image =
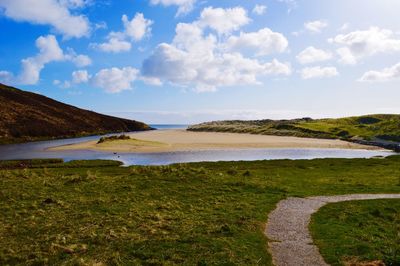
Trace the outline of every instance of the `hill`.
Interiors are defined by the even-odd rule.
[[[0,84],[0,144],[47,139],[73,137],[116,132],[141,131],[152,129],[149,126],[141,122],[104,115],[74,107],[37,94],[20,90],[15,88]]]
[[[209,122],[191,126],[187,130],[194,131],[206,131],[223,132],[244,133],[287,136],[291,136],[317,138],[324,138],[339,139],[367,144],[375,145],[393,149],[398,149],[400,140],[400,115],[372,115],[334,119],[316,119],[306,118],[290,120],[265,120],[243,121],[238,120]]]

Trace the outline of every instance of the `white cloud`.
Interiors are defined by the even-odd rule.
[[[344,64],[352,65],[356,64],[358,60],[357,56],[353,54],[349,48],[345,47],[344,47],[336,50],[337,54],[339,55],[340,59],[339,61]],[[362,57],[361,55],[360,57]]]
[[[63,83],[58,86],[63,89],[67,89],[71,88],[71,82],[69,81],[64,81]]]
[[[103,21],[99,22],[94,25],[95,30],[107,29],[108,27],[107,23]]]
[[[252,11],[254,13],[258,15],[261,15],[265,14],[267,10],[267,6],[263,5],[256,4]]]
[[[102,89],[109,93],[117,93],[121,92],[125,90],[132,90],[132,84],[136,79],[138,75],[139,71],[137,69],[130,67],[119,68],[113,67],[115,68],[104,69],[100,70],[92,79],[91,81],[93,85]]]
[[[91,0],[59,0],[59,3],[67,7],[68,8],[74,9],[81,8],[85,7],[85,6],[89,5],[90,2],[91,4]]]
[[[45,37],[41,36],[36,41],[36,45],[40,52],[34,57],[27,58],[22,60],[22,71],[18,79],[18,83],[30,85],[35,84],[39,81],[40,77],[40,73],[47,63],[54,61],[60,61],[64,60],[64,55],[62,50],[59,46],[55,36],[49,35]]]
[[[359,80],[359,81],[366,82],[378,82],[389,81],[393,80],[400,79],[400,63],[397,64],[391,67],[385,68],[383,70],[379,71],[369,71],[365,73],[364,74]]]
[[[86,70],[77,70],[79,71],[74,71],[72,74],[72,82],[75,84],[85,83],[89,82],[90,78],[90,76]]]
[[[74,63],[77,67],[84,67],[88,66],[92,64],[92,61],[89,56],[80,54],[76,54],[76,52],[72,49],[68,49],[68,51],[66,55],[64,56],[64,60],[70,61]]]
[[[328,23],[324,21],[318,20],[314,21],[310,21],[305,23],[304,26],[307,30],[313,33],[319,33],[325,28],[328,26]]]
[[[195,86],[196,90],[200,92],[209,91],[214,91],[221,86],[230,86],[252,84],[260,84],[257,80],[257,75],[280,75],[278,74],[288,75],[291,71],[288,65],[275,60],[269,63],[262,63],[256,60],[245,58],[240,53],[228,54],[215,54],[211,50],[208,58],[203,59],[190,51],[180,50],[173,46],[168,44],[160,44],[153,55],[144,62],[142,70],[143,75],[157,78],[168,81],[181,86]]]
[[[132,46],[130,42],[124,40],[120,40],[119,38],[112,37],[110,38],[109,38],[108,42],[97,44],[95,43],[90,45],[90,47],[100,50],[104,52],[108,52],[117,53],[130,51]]]
[[[229,50],[234,50],[238,51],[246,49],[250,49],[254,51],[256,55],[260,56],[267,55],[274,53],[279,53],[283,52],[287,49],[288,45],[288,41],[285,36],[278,32],[274,32],[268,28],[265,28],[258,31],[259,32],[245,33],[241,32],[239,36],[232,36],[228,38],[226,45]]]
[[[32,85],[37,84],[40,79],[40,74],[45,65],[52,62],[63,61],[70,61],[74,63],[79,67],[88,66],[91,62],[89,57],[85,55],[77,55],[71,48],[68,53],[69,54],[64,54],[63,50],[60,47],[54,35],[50,35],[43,37],[44,36],[39,37],[36,41],[36,46],[39,50],[39,53],[35,56],[24,59],[21,61],[22,67],[21,73],[15,78],[10,72],[4,72],[1,78],[6,79],[7,77],[7,82],[14,84]],[[7,75],[4,73],[8,73]]]
[[[335,67],[322,67],[318,66],[316,67],[310,67],[302,69],[300,72],[302,79],[306,79],[323,78],[329,78],[334,77],[340,75]]]
[[[75,37],[79,38],[84,36],[88,36],[90,32],[90,27],[88,19],[82,15],[72,15],[69,10],[70,6],[62,3],[56,0],[0,0],[0,7],[4,8],[4,15],[17,21],[24,21],[36,24],[45,25],[50,25],[58,32],[62,34],[66,37]],[[73,1],[79,4],[79,1]],[[69,3],[73,3],[70,0]]]
[[[318,62],[326,61],[332,58],[332,54],[330,52],[318,49],[312,46],[310,46],[301,52],[296,56],[297,60],[302,64],[308,64]]]
[[[131,20],[125,15],[122,16],[122,20],[125,28],[125,35],[129,37],[133,40],[135,41],[139,41],[143,39],[146,35],[150,34],[151,30],[151,26],[153,23],[153,21],[144,18],[144,15],[141,13],[136,13],[135,17]]]
[[[350,26],[350,24],[349,23],[345,23],[337,30],[343,32],[348,30]]]
[[[154,22],[143,17],[145,16],[141,13],[136,13],[133,19],[131,20],[125,15],[122,16],[122,21],[124,25],[124,32],[110,32],[107,37],[108,41],[100,44],[96,43],[91,43],[90,47],[100,50],[104,52],[108,52],[117,53],[130,51],[132,46],[128,40],[136,42],[140,41],[147,36],[151,34],[151,26]]]
[[[193,10],[194,5],[196,1],[197,0],[151,0],[150,3],[154,5],[156,5],[160,4],[164,6],[170,6],[174,5],[179,7],[178,8],[177,16],[186,14]]]
[[[379,53],[383,53],[400,52],[400,39],[390,30],[385,29],[381,29],[377,27],[372,27],[367,30],[351,32],[347,34],[342,34],[338,35],[334,38],[329,40],[331,42],[339,45],[343,45],[343,47],[339,48],[337,52],[341,58],[340,61],[345,64],[355,64],[361,59],[368,56],[372,56]]]
[[[196,21],[190,24],[184,23],[179,23],[176,28],[176,34],[171,44],[163,43],[159,44],[151,56],[144,61],[141,71],[143,76],[149,78],[154,78],[163,81],[172,83],[179,86],[196,88],[194,89],[199,92],[210,91],[215,91],[218,87],[254,84],[261,84],[258,80],[258,76],[277,75],[289,75],[291,72],[290,64],[282,63],[275,59],[270,62],[262,62],[258,60],[245,57],[237,51],[234,52],[227,50],[228,44],[222,41],[225,38],[220,38],[220,43],[214,34],[209,34],[205,37],[204,28],[204,24]],[[233,28],[229,26],[220,27],[213,27],[218,33],[227,32]],[[265,53],[276,49],[276,45],[267,45],[261,49]],[[256,45],[252,42],[244,42],[248,47],[252,48]],[[273,33],[267,30],[266,33]],[[223,14],[225,11],[217,13]]]
[[[228,34],[239,29],[243,26],[249,23],[252,20],[247,16],[247,12],[243,7],[226,8],[228,9],[208,7],[201,12],[200,18],[198,22],[201,27],[209,27],[214,30],[219,34]]]
[[[5,84],[10,85],[14,83],[14,77],[12,73],[7,71],[0,71],[0,83],[1,83]]]

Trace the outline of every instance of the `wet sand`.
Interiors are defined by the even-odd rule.
[[[100,144],[95,141],[91,141],[74,144],[55,147],[48,149],[52,151],[79,150],[88,150],[137,153],[155,153],[181,151],[212,150],[223,149],[237,149],[260,148],[324,148],[347,149],[356,149],[383,150],[379,147],[367,146],[338,140],[320,139],[259,135],[230,133],[198,132],[194,132],[183,130],[158,130],[156,131],[150,131],[127,134],[132,138],[137,140],[128,140],[112,141]]]

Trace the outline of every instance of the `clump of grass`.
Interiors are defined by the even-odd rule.
[[[127,140],[131,139],[130,136],[128,136],[123,134],[121,135],[117,135],[105,137],[101,137],[97,143],[98,144],[100,144],[106,142],[118,140]]]

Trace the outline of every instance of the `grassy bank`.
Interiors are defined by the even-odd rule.
[[[26,163],[27,169],[14,162],[2,162],[0,169],[0,253],[0,265],[39,265],[50,264],[81,265],[99,263],[110,265],[133,265],[137,264],[152,265],[271,265],[271,258],[266,250],[267,242],[263,232],[268,213],[275,208],[276,203],[289,196],[305,196],[359,193],[400,193],[400,157],[390,157],[386,159],[327,159],[300,161],[281,160],[277,161],[200,163],[155,167],[117,167],[118,163],[106,161],[81,161],[64,164],[56,160]]]
[[[354,141],[373,141],[382,143],[389,142],[400,142],[400,115],[367,115],[369,116],[351,117],[336,119],[312,119],[308,118],[289,120],[272,120],[238,121],[222,121],[210,122],[192,126],[187,130],[196,131],[205,131],[224,132],[245,133],[301,137],[320,138],[325,138],[340,139]]]
[[[345,263],[359,263],[367,261],[379,261],[385,263],[385,265],[400,265],[400,200],[373,200],[371,201],[358,201],[330,204],[322,208],[319,212],[314,215],[310,226],[315,243],[319,246],[321,253],[329,264],[334,265],[342,265]]]

